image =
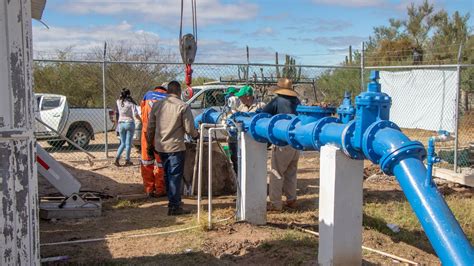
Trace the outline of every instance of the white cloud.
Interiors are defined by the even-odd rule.
[[[90,51],[98,47],[102,47],[104,42],[120,42],[133,40],[138,42],[146,40],[149,41],[161,41],[159,36],[152,32],[148,32],[140,30],[135,30],[126,20],[117,25],[107,25],[99,27],[83,28],[59,27],[51,27],[48,29],[42,26],[33,26],[33,50],[51,52],[57,50],[61,50],[72,47],[75,50],[83,52]]]
[[[275,32],[273,28],[269,27],[263,27],[265,28],[260,28],[256,30],[256,31],[251,34],[256,37],[261,36],[274,36],[275,34]]]
[[[33,46],[35,58],[48,58],[55,57],[58,50],[62,51],[67,49],[71,50],[71,55],[73,59],[85,59],[83,55],[94,54],[97,50],[102,48],[105,40],[110,46],[124,42],[135,47],[140,47],[144,45],[157,44],[163,50],[172,54],[173,61],[180,58],[177,38],[170,39],[162,38],[155,33],[141,30],[136,30],[134,26],[125,21],[115,25],[107,25],[99,27],[84,28],[64,27],[51,27],[49,30],[41,26],[33,26]],[[245,44],[241,44],[227,41],[208,39],[200,39],[198,42],[198,52],[196,58],[196,62],[215,62],[242,63],[246,62]],[[273,60],[274,56],[274,50],[267,47],[251,47],[250,50],[252,62],[265,62]],[[166,58],[160,58],[160,60],[169,60]]]
[[[349,36],[340,36],[326,37],[320,36],[313,39],[313,41],[321,45],[330,47],[334,48],[335,47],[346,47],[350,45],[355,45],[359,44],[367,39],[367,37],[357,36],[347,35]]]
[[[317,4],[328,5],[342,6],[349,7],[372,7],[381,6],[388,3],[388,1],[384,0],[313,0],[313,2]]]
[[[180,1],[174,0],[123,0],[119,1],[113,0],[69,0],[64,2],[58,7],[62,10],[74,14],[94,14],[124,16],[132,16],[147,21],[151,21],[158,22],[164,25],[178,25],[180,17]],[[256,17],[258,13],[258,5],[241,1],[234,3],[224,3],[220,0],[199,0],[197,3],[197,15],[198,25],[202,25],[213,24],[231,21],[239,21],[252,19]],[[187,25],[191,25],[191,9],[189,1],[185,1],[185,5],[184,13]]]

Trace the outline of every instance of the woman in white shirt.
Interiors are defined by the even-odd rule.
[[[130,166],[134,164],[130,161],[131,145],[135,127],[134,117],[140,119],[136,102],[134,101],[132,97],[129,89],[123,88],[121,92],[121,96],[117,101],[117,108],[119,115],[118,122],[118,126],[120,137],[120,145],[117,151],[114,164],[117,166],[121,166],[119,162],[122,154],[125,149],[126,152],[125,157],[126,161],[124,166]]]

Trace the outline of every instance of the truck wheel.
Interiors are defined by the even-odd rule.
[[[48,144],[55,148],[60,148],[64,145],[66,141],[62,140],[57,140],[59,141],[47,141]]]
[[[87,147],[91,139],[91,135],[89,131],[86,128],[82,127],[78,127],[74,129],[73,129],[69,137],[72,141],[82,148],[83,148]]]

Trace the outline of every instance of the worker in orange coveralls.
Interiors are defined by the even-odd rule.
[[[157,86],[153,91],[149,91],[145,94],[143,99],[140,104],[141,108],[142,129],[141,136],[141,175],[142,175],[145,192],[149,198],[160,197],[166,195],[166,191],[164,179],[164,169],[159,156],[155,153],[154,158],[150,158],[147,152],[148,145],[147,144],[147,131],[149,115],[154,102],[167,98],[167,89],[163,86]]]

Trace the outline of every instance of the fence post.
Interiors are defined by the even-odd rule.
[[[364,57],[365,53],[364,52],[365,48],[365,44],[363,41],[361,44],[361,62],[360,66],[361,78],[361,88],[360,92],[364,91],[364,61]]]
[[[249,53],[249,48],[247,44],[246,49],[247,62],[246,77],[246,85],[250,84],[249,83],[249,70],[250,66]]]
[[[108,115],[106,99],[106,60],[107,44],[105,41],[104,46],[103,56],[102,69],[102,84],[103,100],[104,120],[104,125],[105,145],[105,157],[108,158]]]
[[[460,113],[459,102],[461,90],[461,62],[462,48],[462,44],[460,44],[458,52],[457,61],[457,86],[456,95],[455,128],[455,134],[454,155],[454,172],[457,173],[458,171],[458,157],[459,135],[459,127]]]

